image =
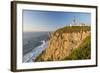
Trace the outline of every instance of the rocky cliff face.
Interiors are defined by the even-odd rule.
[[[48,42],[48,46],[44,52],[35,60],[40,61],[52,61],[50,60],[55,61],[62,60],[66,57],[69,56],[69,55],[71,52],[73,50],[78,47],[80,47],[78,46],[82,43],[82,39],[83,40],[88,36],[90,36],[90,29],[84,29],[86,30],[82,29],[78,29],[80,30],[76,31],[76,27],[74,31],[74,27],[69,33],[69,29],[68,31],[67,28],[63,30],[61,29],[62,30],[57,30],[57,31],[51,34],[51,37],[49,41]]]

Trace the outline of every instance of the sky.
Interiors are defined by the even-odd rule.
[[[80,12],[82,13],[78,12],[68,12],[54,11],[44,11],[30,10],[23,10],[23,19],[22,17],[23,21],[23,30],[24,32],[28,32],[29,30],[29,32],[34,31],[54,31],[65,26],[69,26],[69,24],[73,24],[73,21],[75,18],[76,22],[77,23],[83,23],[89,25],[91,24],[91,14],[89,13],[84,13]]]

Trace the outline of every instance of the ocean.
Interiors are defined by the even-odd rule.
[[[35,59],[41,52],[42,54],[43,49],[44,51],[47,46],[47,43],[46,42],[50,39],[50,35],[49,32],[23,32],[23,62],[32,62],[32,59]]]

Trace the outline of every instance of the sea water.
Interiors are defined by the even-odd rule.
[[[23,61],[24,63],[33,62],[38,55],[42,53],[42,51],[46,50],[44,49],[47,48],[48,44],[47,43],[50,37],[50,36],[49,32],[23,32]]]

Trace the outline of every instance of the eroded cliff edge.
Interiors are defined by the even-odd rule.
[[[62,60],[69,56],[72,52],[74,49],[75,51],[75,49],[80,47],[80,44],[81,46],[83,42],[86,38],[91,36],[91,34],[90,29],[91,31],[90,26],[73,26],[69,27],[71,26],[67,26],[63,28],[61,28],[52,33],[51,36],[50,40],[48,42],[48,46],[45,51],[42,52],[36,59],[36,61],[55,61]]]

